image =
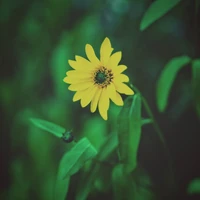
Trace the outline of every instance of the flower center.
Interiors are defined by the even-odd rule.
[[[101,86],[103,88],[110,84],[113,78],[113,74],[111,70],[110,70],[105,67],[101,67],[101,68],[97,70],[94,74],[94,80],[95,84],[97,84]]]
[[[95,79],[97,82],[101,84],[102,83],[107,79],[107,75],[104,73],[100,71],[99,70],[96,74]]]

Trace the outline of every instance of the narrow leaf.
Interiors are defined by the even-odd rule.
[[[63,178],[63,179],[76,173],[84,164],[87,160],[91,159],[96,156],[97,152],[95,148],[92,145],[87,138],[83,138],[77,143],[75,145],[70,151],[66,152],[62,158],[59,170],[61,174],[61,178]]]
[[[142,31],[146,29],[148,27],[154,22],[160,18],[168,12],[179,3],[180,3],[181,0],[155,0],[150,6],[145,13],[140,24],[140,30]]]
[[[85,162],[94,157],[97,153],[95,149],[88,140],[87,138],[84,138],[74,145],[71,150],[65,153],[61,160],[59,165],[56,183],[55,192],[55,200],[64,200],[66,196],[68,189],[70,178],[70,176],[76,173],[83,166]]]
[[[163,112],[167,106],[169,94],[172,86],[177,74],[182,67],[188,64],[191,60],[191,58],[187,56],[179,56],[181,57],[176,57],[170,60],[166,65],[162,71],[160,76],[157,82],[156,95],[157,105],[160,112]]]
[[[146,125],[154,122],[153,121],[153,120],[149,118],[145,119],[142,119],[142,125]]]
[[[64,178],[66,179],[61,179],[59,172],[58,173],[56,182],[55,189],[54,200],[65,200],[66,198],[66,197],[68,190],[70,181],[70,177]]]
[[[196,106],[197,112],[200,118],[200,59],[195,59],[197,60],[193,60],[192,63],[192,82],[193,90],[194,98]]]
[[[88,197],[89,193],[93,188],[94,183],[96,179],[101,171],[101,167],[102,168],[104,164],[103,162],[107,159],[109,158],[109,157],[113,152],[116,148],[118,143],[117,139],[117,135],[116,133],[112,133],[102,145],[97,155],[95,160],[92,161],[91,167],[89,171],[84,175],[79,184],[79,185],[76,196],[76,200],[86,200]],[[99,162],[96,161],[98,160]]]
[[[39,128],[48,132],[51,133],[57,137],[61,138],[63,135],[64,132],[65,134],[65,130],[64,128],[60,126],[55,124],[48,121],[37,118],[31,118],[30,120],[33,124]]]
[[[137,165],[137,153],[139,145],[141,133],[142,120],[141,115],[141,96],[138,94],[136,94],[132,97],[130,97],[126,99],[124,106],[121,111],[118,118],[118,139],[119,145],[118,143],[120,161],[125,164],[126,164],[128,172],[134,170]]]

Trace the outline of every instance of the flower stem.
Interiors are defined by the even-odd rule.
[[[163,134],[159,126],[156,121],[152,111],[151,110],[149,105],[148,104],[147,100],[145,98],[137,88],[131,84],[132,89],[141,95],[142,101],[145,108],[147,112],[153,123],[154,128],[157,133],[160,140],[166,149],[166,145],[165,140],[163,136]]]
[[[173,167],[170,154],[168,149],[162,132],[157,122],[149,105],[146,99],[141,93],[139,89],[131,84],[130,85],[130,86],[133,90],[141,95],[142,102],[146,111],[151,119],[152,120],[153,126],[161,143],[162,143],[164,150],[168,159],[169,168],[171,175],[172,180],[175,187],[175,179],[173,169]]]

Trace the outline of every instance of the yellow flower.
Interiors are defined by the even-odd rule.
[[[69,60],[69,65],[75,70],[71,70],[66,73],[67,76],[62,80],[70,85],[68,89],[76,92],[73,98],[73,102],[80,100],[81,106],[86,107],[91,102],[90,109],[92,113],[96,111],[97,105],[100,114],[104,120],[107,120],[107,112],[109,108],[110,98],[117,106],[123,106],[123,101],[119,93],[128,95],[132,95],[135,93],[123,82],[129,82],[129,77],[121,73],[128,68],[124,65],[118,65],[121,59],[122,55],[120,51],[115,53],[111,55],[113,49],[111,46],[110,40],[106,37],[101,45],[100,52],[100,61],[96,56],[94,50],[92,46],[86,43],[85,49],[88,60],[84,58],[79,56],[75,56],[75,60]]]

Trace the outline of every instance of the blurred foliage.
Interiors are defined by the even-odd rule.
[[[200,192],[200,179],[198,178],[197,178],[193,180],[189,183],[187,191],[189,194],[195,194],[195,193],[199,194]]]
[[[93,147],[97,150],[97,155],[92,159],[79,165],[77,173],[61,181],[57,187],[61,199],[66,198],[70,200],[97,199],[144,199],[192,199],[194,193],[199,199],[199,188],[200,166],[199,162],[200,142],[200,128],[199,124],[200,108],[200,37],[199,15],[200,7],[199,0],[153,0],[95,0],[49,0],[39,1],[21,0],[17,1],[4,0],[0,1],[0,61],[1,65],[0,94],[1,140],[1,184],[0,199],[8,200],[12,199],[21,200],[25,199],[52,200],[55,196],[55,190],[60,160],[72,151],[74,143],[66,143],[50,134],[46,133],[30,123],[29,118],[41,118],[62,126],[67,131],[73,129],[74,137],[78,144],[85,139]],[[136,94],[137,103],[131,96],[133,101],[129,105],[123,117],[132,117],[123,121],[121,114],[125,110],[112,104],[109,110],[109,120],[105,123],[97,113],[91,114],[88,108],[82,109],[79,103],[72,103],[73,92],[68,91],[66,84],[62,81],[66,72],[69,68],[68,59],[74,59],[76,55],[84,56],[84,45],[90,43],[98,53],[97,48],[107,35],[116,51],[122,50],[122,63],[128,66],[127,74],[130,79],[130,83],[140,89],[142,96]],[[163,132],[166,144],[168,146],[175,176],[175,188],[170,179],[169,158],[164,150],[155,125],[156,119]],[[138,102],[141,97],[146,99],[154,114],[153,119],[145,107],[144,102]],[[141,127],[143,118],[149,117],[152,123]],[[131,170],[127,172],[123,166],[131,161]],[[127,156],[124,164],[121,159],[122,154]],[[65,160],[66,164],[61,168],[66,170],[69,163]],[[138,105],[133,109],[134,102]],[[85,150],[81,148],[79,153]]]
[[[200,89],[199,91],[200,85],[200,59],[195,59],[197,60],[193,60],[192,65],[192,81],[193,89],[194,101],[196,106],[196,110],[200,118],[200,91],[199,93]]]
[[[159,19],[169,11],[181,1],[182,0],[158,0],[160,1],[155,1],[153,2],[145,13],[145,14],[141,22],[140,26],[140,30],[142,31],[144,30],[150,25],[154,22]]]

